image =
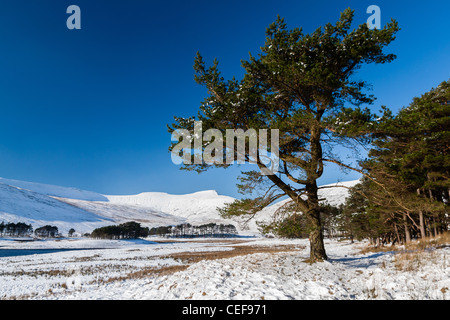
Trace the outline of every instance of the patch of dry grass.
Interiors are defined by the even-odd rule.
[[[441,255],[434,250],[428,250],[425,249],[417,251],[408,251],[400,252],[394,256],[394,264],[395,268],[399,271],[406,271],[410,272],[417,271],[423,268],[424,266],[432,264],[435,265],[441,263]]]
[[[438,249],[448,247],[450,243],[450,233],[447,232],[440,235],[439,237],[427,238],[412,242],[404,246],[404,249],[398,252],[395,257],[395,268],[400,271],[415,271],[421,269],[423,266],[431,264],[436,264],[440,262],[441,257],[435,249]]]
[[[428,249],[441,248],[445,247],[450,246],[450,232],[446,232],[436,237],[429,237],[422,239],[414,240],[407,244],[398,246],[397,245],[379,246],[374,246],[368,245],[361,248],[360,251],[361,254],[381,252],[389,252],[393,251],[397,252],[412,251],[418,251]]]
[[[416,240],[402,246],[387,246],[377,247],[369,246],[363,247],[360,251],[361,254],[377,252],[395,252],[394,261],[394,267],[399,271],[410,271],[410,272],[419,270],[426,265],[439,263],[440,255],[434,250],[450,246],[450,232],[446,232],[437,237],[433,237]]]
[[[184,252],[168,255],[164,257],[168,258],[172,258],[176,260],[180,260],[184,263],[188,263],[190,264],[198,262],[202,260],[212,260],[230,258],[238,256],[253,254],[258,253],[274,253],[291,251],[305,248],[291,245],[273,246],[270,247],[246,245],[244,246],[235,246],[232,250],[220,251],[193,252]]]
[[[169,266],[157,268],[153,267],[144,268],[119,277],[112,277],[102,281],[105,282],[122,281],[128,279],[137,279],[149,277],[166,275],[185,270],[192,264],[205,260],[214,260],[258,253],[274,253],[290,251],[300,249],[298,246],[288,245],[276,246],[270,247],[245,245],[243,246],[238,246],[232,247],[232,250],[228,250],[199,252],[183,252],[171,254],[161,257],[164,258],[171,258],[182,263],[181,265]]]
[[[400,249],[399,247],[394,245],[384,246],[372,246],[369,245],[362,247],[359,251],[360,254],[375,253],[383,252],[400,251]]]
[[[190,265],[177,265],[173,266],[169,266],[158,268],[153,267],[149,267],[143,268],[137,271],[129,273],[127,275],[116,277],[111,277],[107,279],[104,279],[100,281],[93,281],[90,283],[108,283],[118,281],[122,281],[130,279],[139,279],[158,275],[159,276],[167,275],[187,269]]]
[[[405,249],[408,250],[422,250],[432,248],[440,248],[445,247],[450,245],[450,232],[446,232],[436,237],[429,237],[415,241],[410,242],[409,244],[405,245]]]

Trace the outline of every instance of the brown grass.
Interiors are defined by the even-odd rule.
[[[419,251],[427,249],[438,248],[442,248],[450,246],[450,232],[446,232],[436,237],[429,237],[422,239],[414,240],[409,243],[402,246],[391,245],[385,246],[372,246],[368,245],[361,248],[360,253],[362,254],[376,252],[388,252],[393,251],[397,252],[412,251]]]
[[[157,275],[161,276],[170,274],[187,269],[190,265],[179,265],[175,266],[170,266],[159,268],[150,267],[144,268],[138,271],[132,272],[124,276],[116,277],[112,277],[99,281],[99,283],[108,283],[118,281],[123,281],[129,279],[139,279]],[[93,281],[90,283],[98,283],[97,281]]]
[[[440,256],[434,249],[438,249],[448,247],[450,243],[450,233],[448,232],[442,234],[437,237],[427,238],[412,242],[406,245],[404,249],[398,252],[395,257],[395,269],[402,271],[414,271],[418,270],[424,265],[432,263],[437,263]]]
[[[436,237],[429,237],[415,241],[413,241],[405,246],[406,251],[407,250],[422,250],[432,248],[442,248],[450,245],[450,232],[446,232]]]
[[[441,256],[433,249],[438,249],[450,246],[450,232],[446,232],[436,237],[430,237],[413,241],[403,246],[387,246],[379,247],[367,246],[361,249],[360,252],[362,254],[374,252],[395,252],[394,267],[400,271],[416,271],[427,264],[440,262],[436,260]],[[380,266],[384,267],[385,265]]]
[[[438,264],[441,256],[437,252],[433,250],[421,250],[419,251],[413,251],[409,252],[407,251],[399,253],[395,255],[394,265],[397,270],[402,271],[408,271],[410,272],[420,270],[423,266],[431,264]]]
[[[180,260],[185,263],[189,263],[190,264],[198,262],[202,260],[210,260],[223,259],[252,254],[259,253],[272,253],[285,252],[305,248],[291,245],[276,246],[272,247],[253,246],[249,245],[250,246],[234,246],[232,250],[220,251],[194,252],[184,252],[173,254],[166,256],[168,258],[172,258],[176,260]]]
[[[360,249],[359,252],[361,254],[374,253],[383,252],[398,251],[400,250],[399,247],[395,246],[388,245],[390,246],[379,246],[377,247],[368,245]]]

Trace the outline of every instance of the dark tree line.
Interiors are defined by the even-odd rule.
[[[89,236],[93,238],[106,239],[134,239],[142,237],[147,237],[149,234],[149,228],[145,227],[141,227],[140,223],[134,222],[129,222],[118,225],[114,225],[102,227],[95,229]]]
[[[35,235],[39,237],[50,238],[58,237],[59,236],[59,232],[57,227],[55,226],[47,225],[36,229],[34,233],[35,233]]]
[[[5,236],[18,236],[18,237],[31,235],[33,231],[33,228],[31,224],[21,223],[23,222],[13,223],[7,223],[1,222],[0,225],[0,235]]]
[[[27,224],[22,222],[14,223],[8,223],[0,222],[0,236],[13,236],[20,237],[31,236],[33,233],[33,228],[31,224]],[[59,232],[56,226],[45,225],[47,226],[40,227],[34,230],[34,235],[38,237],[56,237],[60,236]]]
[[[187,223],[174,226],[164,226],[152,228],[149,233],[150,235],[154,235],[172,237],[224,237],[235,236],[237,233],[236,227],[231,224],[220,224],[212,223],[195,226]]]

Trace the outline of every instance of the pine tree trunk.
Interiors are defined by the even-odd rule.
[[[411,241],[411,236],[409,228],[407,221],[406,213],[403,213],[404,226],[405,236],[405,241],[406,243],[410,243]]]
[[[321,228],[320,210],[317,207],[316,209],[310,210],[307,215],[309,222],[310,231],[309,235],[310,247],[310,262],[319,262],[327,259],[326,251],[325,251],[323,235]]]
[[[426,237],[425,226],[423,214],[423,211],[421,210],[419,210],[419,222],[421,237],[423,240]]]
[[[424,221],[423,212],[422,210],[419,210],[419,222],[421,237],[423,240],[426,236],[425,229],[425,225]],[[420,189],[417,189],[417,192],[419,196],[420,194]]]
[[[320,215],[320,210],[318,194],[317,180],[322,173],[323,166],[322,157],[321,134],[320,118],[323,113],[322,111],[315,116],[316,121],[312,123],[310,139],[309,140],[311,148],[311,158],[309,162],[309,166],[306,170],[307,174],[307,182],[305,186],[308,206],[307,217],[309,221],[310,232],[309,236],[310,244],[310,262],[317,262],[327,260],[327,256],[325,251],[322,226]]]
[[[305,186],[307,198],[308,208],[306,215],[308,221],[310,248],[310,262],[312,263],[327,260],[327,256],[325,251],[321,219],[317,183],[316,184],[315,168],[317,168],[317,163],[313,161],[310,169],[308,173],[309,181]],[[313,157],[314,158],[321,157],[321,148],[319,143],[315,140],[316,144],[312,143]],[[312,134],[312,136],[316,136],[316,134]]]
[[[394,224],[395,236],[397,237],[392,241],[391,245],[394,245],[395,242],[398,242],[400,245],[401,241],[400,236],[398,230],[397,224]]]

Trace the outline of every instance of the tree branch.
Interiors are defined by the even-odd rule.
[[[303,184],[303,185],[307,183],[307,181],[305,180],[298,179],[292,176],[289,172],[287,168],[287,165],[285,161],[283,161],[284,165],[284,174],[292,181],[299,184]]]

